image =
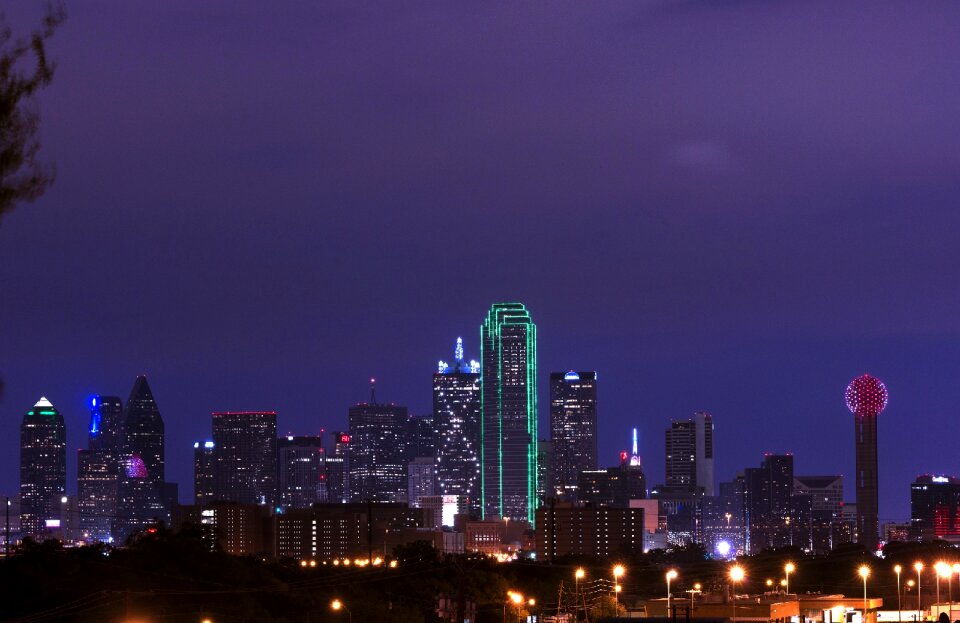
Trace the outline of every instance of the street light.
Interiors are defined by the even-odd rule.
[[[901,575],[902,569],[901,565],[898,564],[893,567],[897,577],[898,608],[898,623],[901,623],[902,618],[901,587]]]
[[[694,603],[696,594],[702,593],[702,584],[698,582],[694,584],[692,589],[688,589],[686,592],[690,593],[690,614],[692,618],[694,609]]]
[[[736,584],[744,579],[745,573],[742,567],[738,565],[735,565],[729,569],[729,577],[731,581],[733,597],[732,601],[733,609],[732,623],[736,623]]]
[[[938,561],[934,566],[936,581],[936,601],[939,605],[940,599],[939,591],[940,583],[940,578],[950,573],[950,567],[944,561]]]
[[[334,599],[330,605],[332,611],[337,612],[341,610],[347,611],[348,616],[348,622],[352,623],[352,613],[344,604],[340,599]]]
[[[614,594],[615,592],[615,612],[618,612],[618,605],[619,593],[621,589],[619,582],[619,578],[625,573],[625,569],[622,565],[618,564],[613,569],[613,573],[615,581]]]
[[[670,617],[671,595],[670,587],[671,581],[678,576],[678,572],[674,569],[670,569],[665,574],[667,590],[667,617]]]
[[[790,574],[795,571],[795,565],[791,562],[787,562],[784,568],[785,572],[785,586],[786,594],[790,594],[789,588],[789,584]]]
[[[579,586],[580,580],[584,579],[585,575],[585,571],[582,567],[576,569],[575,574],[575,619],[577,618],[579,613],[580,601],[579,597],[580,591]]]
[[[917,620],[918,622],[922,620],[921,603],[921,573],[924,566],[922,562],[919,561],[914,564],[914,568],[917,573],[917,589],[918,597]]]
[[[858,572],[863,581],[864,590],[863,595],[863,619],[865,623],[868,611],[867,594],[867,579],[870,574],[870,568],[865,565],[859,566]]]

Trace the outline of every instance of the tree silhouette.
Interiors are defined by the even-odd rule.
[[[46,43],[66,17],[62,6],[49,6],[39,27],[27,38],[15,38],[5,19],[0,14],[0,219],[20,203],[33,201],[40,197],[54,178],[53,167],[42,165],[37,158],[39,147],[37,133],[39,126],[39,114],[32,96],[50,83],[56,66],[47,56]]]

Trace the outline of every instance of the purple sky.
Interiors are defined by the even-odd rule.
[[[209,436],[211,410],[276,408],[282,433],[344,428],[348,404],[367,398],[367,378],[378,377],[378,396],[424,414],[431,408],[430,374],[462,334],[469,357],[477,357],[479,325],[493,300],[523,300],[539,325],[541,390],[550,370],[597,369],[600,381],[601,455],[611,465],[637,425],[651,485],[663,478],[663,430],[671,420],[705,408],[716,416],[717,475],[725,480],[769,451],[794,451],[798,473],[853,473],[853,422],[842,401],[847,381],[866,370],[886,381],[892,398],[881,422],[881,521],[909,516],[909,481],[920,472],[960,473],[955,445],[960,388],[960,5],[953,2],[707,2],[381,5],[242,2],[68,3],[69,18],[50,46],[60,65],[53,85],[41,95],[44,158],[56,162],[59,179],[43,199],[0,223],[0,371],[8,387],[0,402],[0,491],[15,491],[21,414],[43,393],[67,418],[71,488],[76,465],[73,450],[85,446],[86,397],[93,392],[126,396],[137,373],[147,373],[167,424],[167,472],[190,497],[192,441]],[[4,7],[14,27],[29,27],[40,9],[15,2]],[[541,391],[541,431],[547,431],[546,392]]]

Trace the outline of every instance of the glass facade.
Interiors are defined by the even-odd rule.
[[[553,466],[551,495],[563,500],[577,501],[578,474],[583,471],[596,470],[598,466],[597,427],[597,396],[596,373],[591,371],[572,372],[555,372],[550,374],[550,411],[551,439],[553,443]]]
[[[253,411],[249,412],[216,412],[212,414],[212,427],[215,463],[214,500],[274,506],[277,489],[277,457],[276,412]]]
[[[537,424],[536,327],[522,303],[496,303],[491,308],[481,329],[481,465],[481,483],[482,513],[484,518],[507,518],[534,523],[537,504]]]
[[[433,397],[434,423],[436,430],[436,476],[439,495],[461,496],[466,499],[471,514],[479,516],[480,510],[480,375],[476,368],[464,362],[462,356],[462,341],[458,340],[454,365],[450,366],[443,364],[433,376]]]
[[[46,398],[41,398],[24,416],[21,427],[20,462],[20,515],[22,535],[41,541],[48,533],[47,522],[60,516],[56,504],[66,492],[66,437],[63,417]]]
[[[408,411],[406,407],[387,404],[380,404],[373,401],[355,405],[349,409],[349,442],[347,446],[349,454],[349,484],[351,500],[355,502],[388,502],[405,501],[407,496],[407,450],[406,437],[408,422]]]

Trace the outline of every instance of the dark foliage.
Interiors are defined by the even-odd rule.
[[[62,6],[49,8],[38,29],[27,38],[15,38],[11,29],[0,15],[0,218],[22,202],[30,202],[40,197],[53,179],[53,168],[43,166],[37,159],[39,144],[37,137],[39,115],[32,96],[52,81],[55,65],[46,54],[46,43],[66,17]]]

